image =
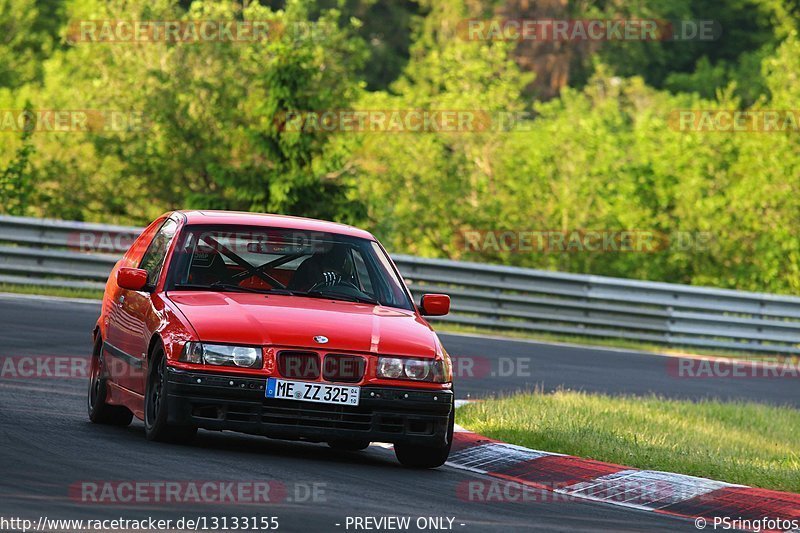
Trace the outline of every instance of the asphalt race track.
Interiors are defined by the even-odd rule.
[[[201,432],[191,447],[146,442],[141,421],[123,429],[93,425],[87,419],[85,403],[87,380],[74,378],[2,378],[0,387],[0,517],[64,519],[141,519],[149,517],[176,520],[182,517],[276,516],[282,531],[357,531],[346,525],[347,516],[412,516],[412,522],[422,516],[454,518],[452,529],[460,532],[515,531],[697,531],[691,521],[591,502],[543,501],[488,503],[466,501],[458,487],[481,476],[447,467],[431,471],[414,471],[400,468],[391,450],[376,445],[363,452],[336,452],[323,445],[284,442],[229,433]],[[652,355],[461,336],[442,335],[449,353],[470,363],[457,382],[458,398],[477,397],[538,387],[550,390],[560,387],[621,394],[659,393],[670,397],[744,399],[800,405],[794,379],[680,379],[669,374],[667,358]],[[96,304],[0,296],[0,359],[10,356],[87,356],[90,349],[90,332],[100,310]],[[158,503],[87,503],[69,489],[84,482],[157,481],[197,481],[271,481],[285,489],[285,496],[270,504]],[[318,489],[316,498],[308,496],[310,489]]]
[[[617,395],[641,395],[654,394],[675,399],[720,399],[726,401],[742,400],[800,407],[797,378],[790,375],[777,379],[770,377],[708,377],[697,363],[683,378],[678,370],[679,359],[647,353],[508,340],[441,334],[440,338],[456,361],[456,370],[462,368],[456,386],[458,398],[472,397],[476,398],[537,388],[550,391],[560,388]],[[720,370],[733,374],[730,366],[723,363]],[[466,356],[466,364],[459,365],[458,359]],[[756,376],[764,376],[756,370]]]

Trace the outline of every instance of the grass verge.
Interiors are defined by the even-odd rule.
[[[52,287],[42,286],[10,284],[0,283],[0,292],[22,294],[40,295],[73,298],[101,299],[103,295],[103,290]]]
[[[553,394],[532,393],[468,404],[457,411],[457,422],[466,428],[488,437],[534,449],[561,453],[645,469],[662,470],[764,488],[800,493],[800,410],[752,403],[704,401],[698,402],[668,400],[657,397],[611,397],[602,395],[560,391]]]

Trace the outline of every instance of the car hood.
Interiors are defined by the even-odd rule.
[[[439,349],[437,337],[428,324],[411,311],[344,301],[293,296],[246,293],[224,293],[201,291],[172,291],[167,295],[191,324],[201,341],[209,342],[313,348],[334,351],[352,351],[424,357],[434,357]],[[328,337],[328,343],[321,344],[314,341],[315,336]]]

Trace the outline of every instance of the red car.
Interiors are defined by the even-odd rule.
[[[101,315],[93,332],[94,343],[88,399],[89,418],[99,424],[128,425],[134,415],[144,421],[147,439],[175,442],[191,440],[199,429],[235,431],[277,438],[324,442],[337,449],[360,450],[374,441],[393,443],[398,460],[405,466],[432,468],[446,462],[453,434],[454,412],[451,361],[439,339],[423,316],[448,314],[450,301],[447,295],[426,294],[417,307],[392,260],[371,233],[345,225],[288,216],[212,211],[181,211],[165,214],[149,225],[115,266],[107,282]]]

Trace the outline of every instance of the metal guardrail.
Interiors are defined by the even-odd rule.
[[[452,314],[434,320],[460,325],[501,330],[513,330],[636,340],[675,346],[702,347],[800,355],[800,298],[795,297],[596,276],[570,274],[519,268],[397,255],[393,257],[417,300],[424,292],[444,292],[452,297]],[[138,228],[16,217],[0,216],[0,283],[43,285],[58,287],[102,289],[114,262],[139,232]],[[88,253],[80,251],[87,248],[100,249],[109,253]]]

